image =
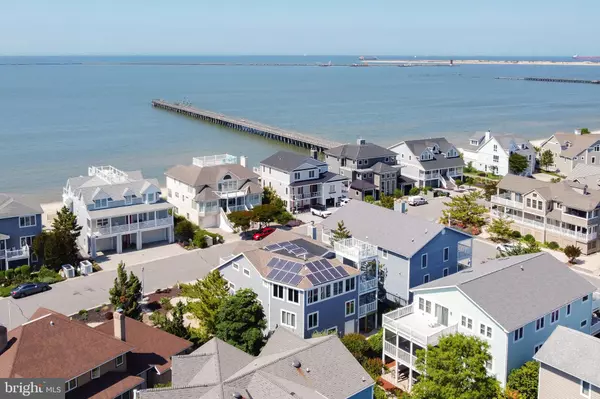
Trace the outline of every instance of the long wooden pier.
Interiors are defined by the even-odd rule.
[[[554,78],[532,77],[498,77],[495,79],[510,80],[535,81],[540,82],[565,83],[591,84],[600,85],[600,80],[571,79],[565,78]]]
[[[334,147],[341,145],[342,143],[316,137],[298,132],[282,129],[257,122],[221,114],[178,103],[172,103],[162,100],[157,99],[152,101],[152,105],[157,108],[181,114],[215,124],[227,127],[233,129],[261,136],[269,139],[304,148],[311,149],[315,149],[321,152]]]

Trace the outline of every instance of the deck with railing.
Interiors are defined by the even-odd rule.
[[[0,250],[0,259],[4,259],[13,260],[29,258],[30,252],[30,248],[26,245],[21,248],[4,249]]]
[[[99,227],[92,229],[92,233],[98,236],[117,234],[122,233],[135,232],[139,230],[142,230],[156,227],[169,226],[173,224],[173,220],[171,216],[166,218],[161,218],[150,220],[118,225],[111,225],[107,226]]]
[[[334,242],[334,249],[336,253],[348,259],[358,262],[364,259],[377,257],[378,253],[378,248],[376,246],[352,237],[344,240]]]
[[[433,319],[414,313],[414,308],[412,304],[383,315],[383,327],[423,347],[430,345],[437,345],[440,338],[446,335],[452,334],[458,332],[458,324],[444,326],[438,323]]]

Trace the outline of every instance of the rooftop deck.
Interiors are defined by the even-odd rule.
[[[412,341],[420,346],[425,347],[428,345],[437,345],[441,337],[445,335],[456,333],[458,329],[458,324],[448,326],[440,325],[433,316],[427,314],[415,313],[413,305],[411,305],[398,309],[387,314],[383,315],[383,327],[392,331],[408,340]]]

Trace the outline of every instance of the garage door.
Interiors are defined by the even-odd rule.
[[[162,229],[142,232],[142,242],[143,244],[147,244],[155,242],[163,241],[167,240],[167,228]]]
[[[112,237],[108,238],[104,238],[98,239],[96,241],[96,251],[105,251],[116,250],[116,237]]]

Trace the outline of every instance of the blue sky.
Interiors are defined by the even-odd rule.
[[[0,55],[131,54],[323,54],[432,55],[517,55],[530,56],[583,54],[600,55],[596,18],[600,13],[600,0],[503,0],[499,1],[479,0],[344,0],[119,0],[0,0]]]

